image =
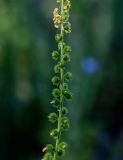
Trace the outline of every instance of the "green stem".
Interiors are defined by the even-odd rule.
[[[55,150],[54,153],[53,160],[57,160],[58,148],[59,142],[60,144],[61,130],[61,120],[62,114],[63,100],[62,89],[61,88],[63,87],[60,87],[60,105],[59,110],[58,125],[58,129],[59,135],[56,140]],[[60,62],[62,62],[63,58],[63,47],[64,37],[63,24],[61,24],[61,26],[60,30],[62,39],[61,44],[61,52],[60,50],[61,54],[60,57]],[[61,84],[59,85],[63,86],[64,81],[63,76],[64,72],[63,69],[61,69],[60,74]],[[61,3],[61,17],[63,14],[64,0],[62,0]]]

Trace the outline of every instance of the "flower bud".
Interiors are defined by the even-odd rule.
[[[65,4],[64,5],[64,12],[68,12],[71,7],[71,3],[70,0],[66,0]]]
[[[59,145],[59,149],[60,148],[64,150],[66,150],[68,146],[69,145],[65,142],[61,142]]]
[[[64,29],[65,33],[71,33],[71,24],[69,22],[64,24]]]
[[[54,99],[50,102],[53,106],[54,107],[58,107],[60,103],[59,99]]]
[[[64,152],[62,151],[64,150],[58,149],[58,156],[61,156],[59,157],[63,156]]]
[[[48,152],[48,153],[45,154],[42,160],[52,160],[53,158],[52,154]]]
[[[71,52],[72,48],[71,50],[71,46],[67,45],[64,46],[64,51],[67,52]]]
[[[53,51],[52,53],[52,57],[54,60],[58,60],[60,56],[59,52],[57,51]]]
[[[69,121],[67,117],[62,117],[61,122],[61,126],[63,130],[68,130],[69,128]]]
[[[59,85],[60,81],[60,78],[58,76],[54,76],[51,81],[52,81],[53,85]]]
[[[52,94],[55,98],[56,96],[56,98],[60,96],[60,90],[56,88],[57,89],[53,89]]]
[[[49,121],[53,123],[55,123],[58,119],[58,117],[56,113],[50,113],[48,117]]]
[[[61,142],[58,146],[58,154],[59,156],[63,156],[64,155],[67,148],[67,143],[63,142]]]
[[[61,34],[56,34],[55,37],[56,42],[57,41],[61,41],[62,39],[62,38]]]
[[[59,67],[62,68],[64,68],[65,64],[64,61],[63,61],[59,63]]]
[[[68,13],[64,13],[62,16],[62,21],[64,21],[64,22],[68,20],[69,16],[69,14]]]
[[[67,81],[71,80],[72,78],[72,73],[70,72],[66,72],[64,75],[64,79]]]
[[[58,129],[53,129],[52,131],[51,129],[50,136],[52,136],[55,140],[57,138],[59,134]]]
[[[60,67],[58,63],[56,66],[55,64],[54,71],[56,73],[60,73],[61,68]]]
[[[66,45],[65,44],[64,42],[59,42],[58,44],[58,48],[59,50]]]
[[[59,13],[59,9],[57,8],[55,8],[53,12],[53,20],[55,28],[60,28],[61,22],[62,24],[62,19],[60,14]]]
[[[65,107],[63,107],[62,110],[62,115],[64,115],[64,116],[68,114],[68,109]]]
[[[63,90],[63,94],[64,96],[67,100],[71,100],[72,98],[72,93],[68,90]]]
[[[66,83],[64,83],[62,89],[64,90],[68,90],[68,84]]]
[[[61,3],[61,0],[57,0],[57,3]]]
[[[70,62],[70,55],[66,54],[63,56],[64,63],[65,62]]]

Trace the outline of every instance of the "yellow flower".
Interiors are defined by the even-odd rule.
[[[53,12],[53,16],[54,26],[57,28],[59,28],[61,24],[62,20],[62,18],[60,14],[59,16],[58,9],[59,8],[55,8]]]
[[[61,3],[61,0],[57,0],[57,3]]]
[[[64,11],[66,12],[71,8],[71,4],[70,0],[66,0],[65,4],[64,5]]]

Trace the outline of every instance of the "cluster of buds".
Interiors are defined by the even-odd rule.
[[[53,20],[55,28],[60,28],[62,24],[62,26],[63,28],[66,33],[70,33],[71,31],[71,24],[68,22],[69,18],[69,11],[71,7],[71,3],[70,0],[66,0],[65,2],[64,0],[64,3],[62,15],[61,14],[60,12],[62,11],[58,8],[55,8],[53,12]],[[57,4],[58,3],[62,5],[62,1],[61,0],[57,0]]]
[[[57,49],[52,52],[52,57],[56,62],[55,66],[54,67],[54,71],[56,75],[51,79],[52,83],[54,86],[54,88],[52,92],[52,96],[53,98],[51,102],[51,105],[56,108],[56,112],[50,113],[48,117],[49,121],[52,123],[56,123],[57,125],[58,126],[50,131],[50,136],[55,140],[55,144],[54,145],[50,144],[46,145],[43,149],[44,155],[42,160],[57,160],[58,155],[59,156],[63,156],[65,154],[67,147],[67,143],[61,140],[61,136],[63,132],[68,130],[69,128],[68,110],[65,106],[65,101],[71,100],[73,95],[69,88],[68,83],[72,78],[72,73],[68,71],[66,71],[66,64],[70,62],[71,60],[70,51],[71,53],[71,47],[64,41],[65,37],[64,35],[70,33],[71,31],[71,25],[69,21],[69,11],[71,7],[71,3],[70,0],[56,0],[57,4],[59,5],[58,7],[54,9],[53,14],[54,27],[58,29],[58,33],[55,36],[55,40],[57,41],[58,45]]]
[[[61,16],[58,12],[58,8],[55,8],[53,12],[53,18],[54,24],[56,28],[59,28],[62,22],[62,20]]]
[[[71,7],[71,3],[70,0],[66,0],[65,4],[64,5],[64,12],[68,12]]]

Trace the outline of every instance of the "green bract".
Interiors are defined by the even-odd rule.
[[[56,128],[50,131],[50,136],[55,140],[55,144],[48,144],[44,149],[43,147],[43,152],[46,152],[42,160],[57,160],[57,157],[65,154],[67,146],[67,143],[61,141],[63,132],[69,129],[69,120],[67,116],[68,115],[68,111],[67,107],[64,107],[65,104],[64,104],[66,100],[71,100],[72,98],[72,93],[70,90],[67,82],[72,79],[72,73],[67,71],[66,70],[66,66],[71,59],[70,53],[71,51],[71,46],[69,46],[65,40],[66,35],[71,32],[71,25],[69,21],[69,11],[71,7],[71,1],[69,0],[56,0],[58,6],[54,9],[53,13],[53,17],[54,27],[58,29],[57,33],[55,35],[55,40],[57,41],[57,45],[58,47],[52,52],[52,56],[53,60],[57,61],[57,62],[54,67],[54,71],[56,75],[52,78],[52,82],[55,87],[57,87],[52,90],[52,96],[53,98],[51,102],[51,105],[56,108],[56,112],[50,113],[48,117],[49,121],[56,124]]]

